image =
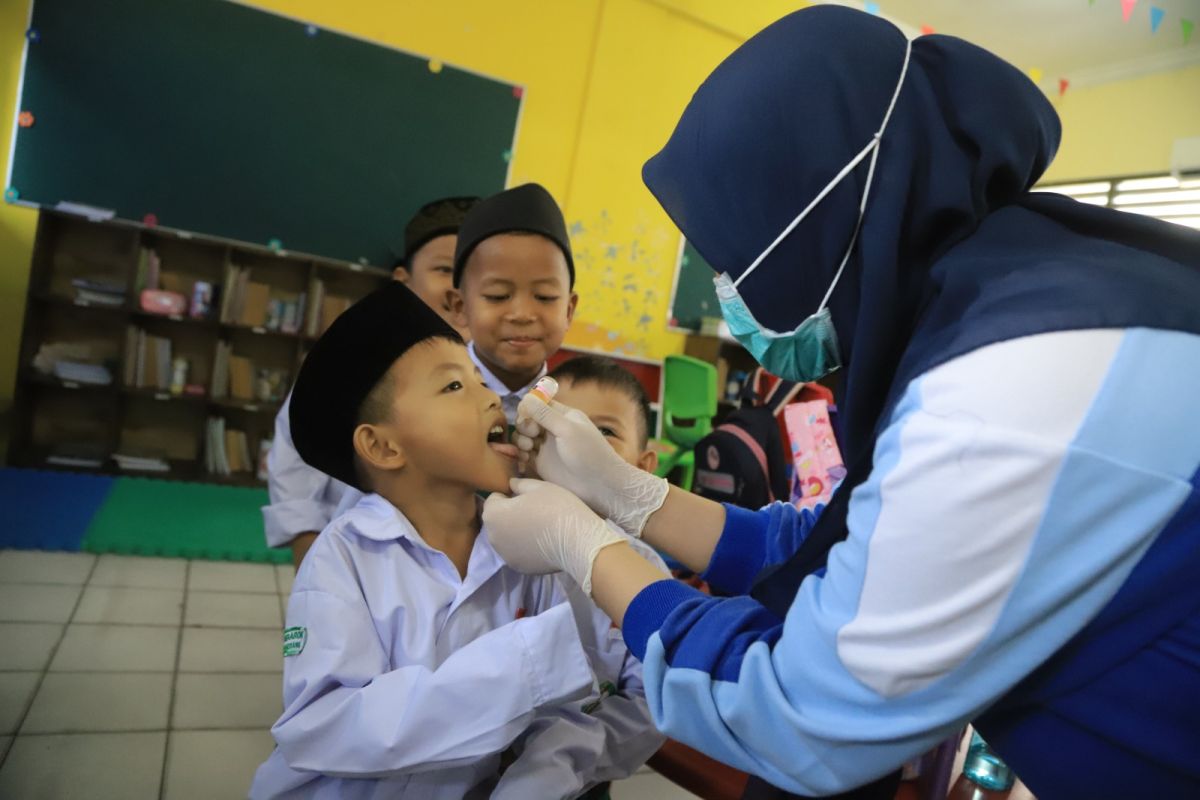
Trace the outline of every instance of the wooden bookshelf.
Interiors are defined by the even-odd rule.
[[[42,210],[35,240],[20,352],[20,367],[13,407],[9,462],[16,466],[127,475],[243,486],[263,486],[256,476],[261,443],[273,437],[274,419],[308,348],[332,313],[390,279],[388,270],[194,234],[156,229],[125,222],[93,222],[70,215]],[[222,474],[208,470],[209,420],[223,420],[224,429],[244,435],[250,468]],[[151,252],[157,259],[158,288],[185,296],[188,308],[183,313],[165,315],[142,310],[139,291]],[[58,375],[52,367],[63,360],[105,367],[112,383],[97,384]],[[246,391],[247,361],[239,362],[240,394],[235,396],[228,375],[218,381],[218,342],[228,347],[227,355],[249,360],[250,392]],[[169,360],[186,359],[188,392],[161,380],[162,354],[169,351]],[[162,458],[167,471],[122,470],[113,454]],[[208,314],[192,315],[192,293],[197,280],[214,286]],[[80,291],[79,280],[107,286],[109,301],[97,303],[94,292]],[[243,306],[231,315],[224,299],[230,290],[238,291]],[[63,456],[99,460],[99,466],[61,463]],[[243,271],[242,289],[225,285],[230,276]],[[311,301],[314,290],[328,300]]]

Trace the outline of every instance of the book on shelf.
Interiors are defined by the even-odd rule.
[[[109,456],[108,448],[103,445],[92,442],[64,442],[54,446],[46,459],[46,464],[65,467],[96,469],[103,467]]]
[[[254,368],[251,360],[242,356],[230,355],[229,360],[229,382],[230,396],[234,399],[244,401],[251,401],[255,400],[254,381]]]
[[[156,251],[151,248],[141,247],[139,253],[134,288],[135,296],[144,290],[156,290],[160,288],[161,270],[161,261]]]
[[[208,417],[206,424],[205,449],[205,469],[210,474],[226,476],[236,473],[251,472],[255,470],[255,464],[250,459],[249,439],[245,431],[228,428],[224,417]]]
[[[271,287],[265,284],[247,280],[244,287],[241,302],[241,313],[237,320],[240,324],[250,327],[264,327],[267,321],[268,306],[270,302]]]
[[[317,278],[311,278],[306,298],[306,305],[303,319],[305,326],[305,335],[310,338],[317,337],[320,321],[320,313],[325,291],[324,282]]]
[[[350,298],[333,295],[326,295],[321,304],[320,331],[322,335],[337,317],[352,305],[352,301]]]
[[[170,390],[172,375],[172,344],[169,338],[149,335],[144,330],[130,325],[126,330],[124,351],[123,378],[124,385],[131,388],[151,388],[163,391]]]
[[[112,457],[122,471],[156,472],[169,472],[170,464],[161,453],[145,451],[122,452],[114,453]]]
[[[212,379],[210,390],[211,396],[215,399],[222,399],[228,396],[229,390],[229,363],[232,352],[231,344],[224,340],[218,340],[214,357]]]

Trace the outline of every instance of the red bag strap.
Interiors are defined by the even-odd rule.
[[[747,432],[738,426],[731,424],[725,424],[718,427],[714,430],[730,433],[747,446],[758,462],[762,471],[770,502],[774,502],[775,498],[771,484],[766,453],[758,442]]]

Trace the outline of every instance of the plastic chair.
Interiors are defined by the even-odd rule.
[[[718,403],[717,370],[711,363],[683,355],[669,355],[664,361],[664,386],[662,408],[664,437],[676,449],[661,460],[655,474],[664,478],[678,468],[681,472],[680,487],[691,491],[695,468],[693,447],[711,431]]]

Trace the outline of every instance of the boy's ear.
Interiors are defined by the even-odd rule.
[[[411,279],[411,274],[405,266],[399,265],[393,269],[392,276],[394,280],[407,284]]]
[[[358,457],[367,464],[378,469],[392,471],[400,469],[405,466],[406,458],[402,445],[380,426],[363,423],[356,428],[353,435],[353,446]]]
[[[578,293],[572,292],[568,303],[567,312],[567,322],[569,326],[573,320],[579,297]]]
[[[647,449],[639,455],[637,462],[637,466],[645,472],[654,473],[658,465],[658,453],[652,449]]]
[[[446,294],[446,304],[452,316],[452,322],[456,327],[463,328],[469,328],[468,322],[465,312],[465,303],[462,292],[456,288],[449,288]]]

